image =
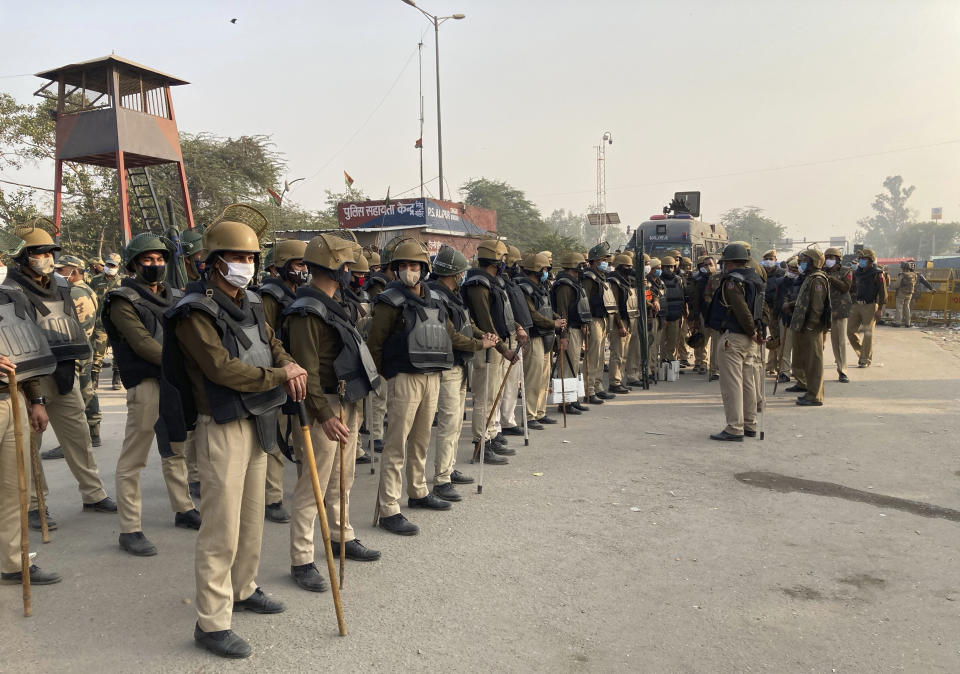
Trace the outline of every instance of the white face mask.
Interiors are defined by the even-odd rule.
[[[233,286],[241,289],[246,287],[252,279],[255,273],[255,263],[236,263],[228,262],[221,257],[220,260],[227,265],[227,273],[220,272],[226,282]]]
[[[700,267],[699,269],[702,274],[707,274],[709,273],[709,269],[706,267]]]
[[[398,276],[402,283],[407,287],[412,288],[418,284],[420,280],[420,271],[417,269],[411,269],[407,268],[407,269],[400,270]]]
[[[786,276],[789,278],[796,278],[799,276],[798,272],[791,271],[787,271]]]
[[[104,271],[105,275],[110,277],[117,276],[119,269],[119,267],[113,266],[105,266]]]
[[[643,269],[645,275],[649,275],[649,274],[651,270],[651,266],[649,265],[645,265]]]
[[[52,256],[48,256],[42,258],[30,256],[29,259],[29,265],[32,270],[41,275],[46,275],[52,272],[54,268],[54,261]]]
[[[2,284],[5,280],[7,276],[7,267],[5,266],[0,266],[0,284]]]
[[[824,266],[827,268],[831,268],[835,266],[836,264],[836,260],[832,258],[830,258],[825,261]]]
[[[761,260],[761,265],[766,268],[770,268],[776,266],[777,263],[776,260],[766,259]]]

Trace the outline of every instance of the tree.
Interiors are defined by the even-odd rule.
[[[325,189],[326,199],[326,209],[317,213],[316,217],[318,228],[323,229],[331,229],[339,227],[337,207],[339,203],[361,202],[370,200],[361,188],[350,185],[346,185],[345,189],[340,192],[336,192],[330,189]]]
[[[533,203],[527,199],[524,192],[513,187],[505,182],[481,178],[467,180],[460,188],[463,200],[467,204],[497,211],[497,230],[500,235],[506,237],[509,244],[514,245],[522,250],[534,250],[538,241],[542,241],[554,234],[544,221],[542,215]]]
[[[910,223],[901,228],[897,234],[896,241],[896,254],[905,257],[912,257],[922,260],[934,255],[941,255],[955,252],[960,244],[960,222],[942,223],[932,221],[919,223]]]
[[[898,175],[888,177],[883,181],[884,192],[877,194],[872,205],[875,215],[862,219],[858,223],[864,232],[863,240],[866,245],[876,250],[880,256],[894,249],[898,241],[898,233],[910,220],[910,212],[906,204],[916,186],[903,187],[903,178]]]
[[[726,228],[728,239],[732,241],[745,241],[751,244],[751,253],[758,258],[766,250],[775,248],[784,235],[786,227],[773,219],[763,215],[763,209],[754,206],[729,209],[720,216],[720,224]]]
[[[559,236],[568,238],[582,246],[584,245],[584,229],[589,225],[586,225],[584,216],[565,209],[555,209],[546,220],[546,224]]]

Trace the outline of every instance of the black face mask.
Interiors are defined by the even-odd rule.
[[[295,285],[299,286],[307,282],[308,277],[308,273],[306,270],[298,271],[292,270],[287,271],[287,280],[288,280]]]
[[[144,265],[139,265],[138,274],[141,279],[148,285],[154,285],[159,283],[164,279],[166,271],[166,264],[160,265],[152,265],[148,266]]]
[[[344,287],[350,287],[352,280],[352,276],[351,272],[345,270],[340,272],[339,279],[340,284]]]
[[[662,277],[668,279],[672,279],[675,275],[675,273],[671,270],[663,269],[662,273]]]

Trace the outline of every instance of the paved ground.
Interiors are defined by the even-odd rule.
[[[505,467],[489,467],[483,496],[471,491],[451,513],[411,513],[423,532],[405,540],[370,528],[376,478],[362,471],[354,491],[354,519],[363,542],[384,552],[379,564],[348,563],[344,600],[350,636],[338,638],[330,594],[303,593],[289,581],[287,526],[266,522],[260,582],[267,592],[286,601],[288,612],[277,616],[238,615],[233,626],[256,650],[250,660],[228,664],[193,647],[193,533],[173,528],[156,455],[145,474],[145,530],[161,550],[156,558],[136,559],[118,550],[116,517],[81,513],[74,482],[63,462],[46,463],[59,530],[47,547],[32,539],[41,565],[64,572],[63,584],[34,589],[34,618],[21,617],[18,587],[0,586],[0,669],[24,671],[305,671],[335,667],[339,671],[439,671],[848,672],[960,670],[960,590],[957,525],[960,507],[960,354],[944,350],[937,333],[879,328],[876,366],[851,371],[852,384],[842,385],[829,376],[823,409],[796,408],[791,394],[779,393],[766,414],[766,440],[735,445],[710,442],[706,435],[723,427],[718,388],[696,375],[623,397],[570,421],[570,428],[544,430]],[[106,393],[104,447],[96,452],[110,494],[121,435],[122,397]],[[763,472],[831,484],[812,486],[750,473]]]

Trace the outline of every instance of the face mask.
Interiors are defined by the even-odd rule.
[[[31,256],[29,259],[29,265],[32,270],[39,274],[44,275],[50,274],[54,269],[54,261],[52,256],[41,258]]]
[[[609,264],[607,261],[603,261],[598,264],[598,268],[600,271],[607,272],[609,269]]]
[[[198,259],[193,261],[194,268],[196,269],[198,276],[202,276],[205,269],[205,263]]]
[[[112,277],[117,275],[119,271],[119,268],[114,266],[106,266],[104,270],[105,276]]]
[[[833,268],[836,264],[836,260],[832,258],[825,260],[825,267],[828,268]]]
[[[352,275],[350,271],[345,270],[340,273],[338,279],[339,284],[343,287],[349,287],[352,281]]]
[[[651,270],[651,269],[650,265],[645,265],[643,269],[644,269],[644,274],[648,276]]]
[[[662,274],[658,274],[668,279],[673,278],[674,274],[674,273],[672,269],[667,269],[669,270],[660,270]]]
[[[629,278],[633,276],[634,272],[633,268],[631,267],[625,267],[622,272],[625,277]]]
[[[236,288],[245,288],[253,278],[255,271],[255,263],[236,263],[228,262],[221,257],[220,260],[227,265],[227,274],[221,273],[225,281]]]
[[[140,265],[137,272],[142,281],[148,285],[154,285],[159,283],[165,277],[166,265],[149,265],[151,266]]]
[[[549,276],[549,274],[547,270],[543,270],[541,273],[540,277],[540,281],[542,282],[546,282]]]
[[[801,273],[805,273],[808,268],[809,264],[806,262],[802,262],[798,264],[798,268]]]
[[[658,268],[659,269],[654,270],[654,276],[657,277],[661,277],[662,275],[662,269]]]
[[[768,259],[764,259],[761,261],[761,265],[766,268],[771,268],[775,266],[777,264],[775,260]]]
[[[364,284],[365,280],[365,276],[361,275],[354,275],[353,280],[351,285],[356,288],[361,288]]]
[[[398,275],[403,285],[409,288],[412,288],[418,284],[420,280],[420,271],[416,269],[408,269],[400,270]]]
[[[498,274],[503,274],[506,268],[506,263],[505,261],[501,261],[498,265]]]
[[[861,269],[865,269],[867,266],[867,259],[859,259],[858,262],[858,267]]]
[[[461,287],[465,277],[464,273],[456,276],[455,282],[457,290]]]
[[[289,281],[298,286],[303,284],[307,282],[308,274],[306,270],[297,271],[293,270],[287,271],[287,277]]]
[[[799,275],[797,272],[793,271],[789,271],[786,273],[786,277],[793,279],[797,278]]]
[[[699,269],[702,274],[708,274],[709,272],[708,268],[706,267],[700,267]]]
[[[0,284],[2,284],[5,280],[7,276],[7,267],[5,266],[0,266]]]

